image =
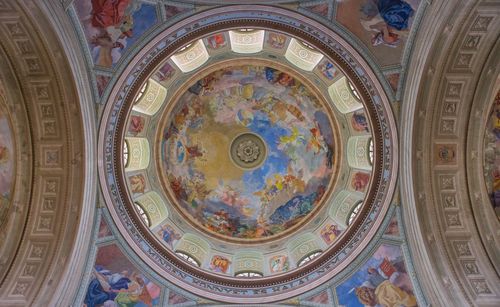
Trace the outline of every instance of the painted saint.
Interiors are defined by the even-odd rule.
[[[228,271],[231,261],[225,257],[220,255],[216,255],[214,256],[213,256],[210,262],[210,269],[215,272],[221,273],[225,273]]]
[[[128,131],[131,135],[136,136],[142,132],[144,128],[145,124],[145,118],[141,116],[136,115],[132,115],[131,118]]]
[[[288,257],[284,255],[278,255],[270,258],[269,263],[271,273],[277,273],[284,272],[288,271],[289,267]]]
[[[364,192],[369,183],[370,175],[369,173],[360,172],[356,172],[352,178],[351,184],[352,188],[356,191]]]
[[[145,175],[140,174],[138,175],[133,175],[128,177],[131,191],[135,194],[143,194],[145,190],[146,184],[146,180],[144,176]]]
[[[214,49],[219,49],[226,46],[227,44],[224,34],[220,33],[207,37],[208,47]]]
[[[328,245],[332,244],[335,240],[341,233],[342,232],[338,227],[336,224],[329,224],[322,228],[320,233],[322,238]]]
[[[338,295],[338,300],[340,305],[360,307],[367,306],[390,306],[417,307],[417,302],[412,283],[409,275],[407,272],[405,262],[400,247],[392,245],[382,244],[360,269],[352,276],[335,288]]]
[[[368,0],[361,7],[362,18],[361,23],[366,30],[373,32],[371,42],[374,47],[382,44],[389,47],[396,47],[399,43],[402,31],[408,31],[410,18],[414,15],[414,10],[407,1],[399,0]]]
[[[155,6],[143,3],[136,0],[76,0],[75,6],[89,43],[94,61],[96,65],[104,67],[112,67],[120,58],[127,46],[133,44],[139,37],[156,23],[157,19]]]
[[[173,244],[182,237],[181,236],[172,226],[171,226],[167,224],[161,226],[161,228],[158,232],[158,233],[165,243],[171,248],[173,248]]]

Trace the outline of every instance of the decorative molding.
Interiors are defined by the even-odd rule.
[[[31,153],[21,153],[22,164],[29,168],[25,171],[19,170],[17,176],[24,179],[22,183],[17,185],[15,193],[22,194],[28,199],[22,204],[22,213],[25,217],[17,220],[20,230],[7,235],[7,243],[13,256],[6,275],[2,275],[0,281],[0,305],[17,306],[36,305],[51,305],[47,302],[54,297],[55,288],[51,281],[60,281],[71,262],[70,257],[80,222],[87,217],[79,211],[92,190],[82,181],[87,163],[81,156],[92,154],[85,151],[84,130],[78,95],[59,43],[39,6],[32,1],[16,1],[0,2],[0,8],[5,14],[0,15],[0,44],[6,60],[2,65],[2,76],[8,75],[9,83],[8,94],[23,98],[16,101],[20,105],[16,110],[19,115],[25,114],[26,119],[18,121],[30,127],[16,136],[16,142],[21,143],[26,148],[31,148]],[[83,198],[83,192],[86,187],[87,198]]]
[[[485,222],[476,222],[472,192],[480,188],[468,189],[472,183],[481,180],[468,178],[466,170],[466,156],[477,156],[478,147],[470,148],[469,143],[473,140],[481,139],[477,130],[466,138],[468,126],[481,127],[471,109],[474,93],[478,91],[477,83],[480,76],[485,74],[483,67],[489,55],[498,54],[498,48],[494,48],[500,29],[500,6],[496,3],[481,1],[456,2],[451,1],[444,3],[432,3],[422,24],[421,35],[416,42],[415,49],[417,56],[412,63],[405,92],[402,114],[402,147],[407,148],[402,155],[402,195],[407,231],[415,265],[424,289],[432,304],[461,306],[472,305],[497,305],[500,301],[500,281],[491,264],[495,258],[490,260],[482,242],[478,225]],[[445,24],[443,20],[456,20],[456,26]],[[437,14],[440,20],[434,20]],[[464,151],[467,145],[470,150]]]

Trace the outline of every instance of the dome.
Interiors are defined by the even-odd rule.
[[[234,0],[0,0],[0,306],[227,306],[231,305],[274,306],[500,306],[500,196],[500,63],[500,3],[488,0],[423,1],[419,0],[339,0],[335,1],[259,0],[245,2]]]
[[[345,258],[354,257],[373,233],[393,188],[391,173],[395,168],[391,127],[381,123],[391,120],[383,94],[377,91],[367,67],[344,49],[345,43],[330,33],[335,49],[297,29],[256,19],[225,24],[215,22],[200,28],[196,36],[174,38],[166,30],[135,60],[136,64],[111,100],[119,112],[109,113],[106,129],[112,144],[122,144],[109,151],[109,161],[116,161],[102,170],[117,180],[116,185],[107,179],[110,194],[117,187],[126,198],[112,201],[116,222],[125,226],[125,236],[135,233],[129,242],[140,250],[145,260],[154,262],[165,277],[179,280],[173,269],[200,277],[204,282],[181,280],[193,291],[211,289],[208,297],[233,302],[235,294],[220,293],[222,288],[230,285],[239,289],[238,301],[273,300],[280,292],[252,296],[244,281],[252,278],[253,287],[283,285],[284,292],[291,280],[303,278],[308,274],[324,275],[324,266],[341,267]],[[308,287],[296,286],[294,291],[306,291]],[[173,39],[168,49],[161,42]]]
[[[233,66],[229,63],[192,83],[188,83],[188,87],[172,105],[161,126],[160,175],[167,187],[170,198],[182,215],[195,226],[201,225],[200,230],[227,241],[238,239],[243,243],[258,243],[266,239],[284,235],[291,229],[306,221],[321,205],[334,175],[334,134],[327,110],[303,83],[291,75],[263,63],[258,66],[256,61],[237,60]]]

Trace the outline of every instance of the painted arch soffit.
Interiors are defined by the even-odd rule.
[[[85,166],[82,115],[73,77],[69,69],[57,36],[51,31],[52,27],[38,5],[28,1],[0,1],[0,29],[2,56],[2,84],[6,87],[4,94],[8,105],[13,98],[17,106],[8,109],[14,114],[13,129],[15,133],[16,159],[16,181],[12,198],[15,202],[8,210],[7,228],[2,228],[2,238],[6,238],[3,231],[8,230],[6,241],[2,240],[0,302],[6,305],[31,305],[39,301],[47,301],[53,298],[56,287],[47,280],[62,280],[75,247],[74,243],[78,233],[80,210],[83,203],[83,190],[88,187],[82,181]],[[42,36],[38,29],[47,29]],[[10,156],[3,151],[3,160]]]
[[[270,302],[301,293],[329,279],[344,267],[368,242],[370,234],[374,233],[386,211],[394,189],[395,179],[397,148],[395,127],[387,100],[380,85],[366,64],[349,45],[329,29],[313,21],[308,21],[308,26],[304,28],[304,16],[280,9],[273,9],[272,13],[265,7],[234,6],[206,11],[182,21],[155,37],[134,59],[122,75],[113,89],[106,107],[100,131],[99,142],[100,153],[103,157],[100,172],[101,182],[106,183],[105,192],[106,203],[117,226],[131,246],[152,268],[173,282],[182,284],[187,289],[196,294],[227,302]],[[336,249],[331,249],[309,265],[295,271],[293,275],[286,275],[260,279],[255,279],[255,283],[250,290],[245,281],[205,273],[194,267],[188,266],[168,250],[162,250],[156,245],[155,240],[148,236],[143,223],[139,216],[130,210],[130,200],[127,196],[119,164],[112,161],[121,161],[122,143],[123,134],[115,134],[114,131],[124,131],[123,127],[127,110],[131,105],[134,97],[147,76],[144,71],[149,71],[169,55],[194,39],[211,32],[240,27],[243,23],[249,27],[262,29],[269,28],[280,29],[313,44],[341,64],[341,68],[347,73],[357,72],[352,75],[354,85],[365,101],[371,101],[364,106],[371,112],[378,135],[375,158],[377,167],[374,178],[376,189],[370,190],[370,203],[360,213],[357,225],[352,230],[349,236],[342,237]]]
[[[498,88],[498,50],[499,8],[498,3],[484,1],[470,2],[459,7],[464,13],[456,25],[430,23],[426,25],[437,30],[416,43],[418,56],[427,58],[426,66],[419,64],[420,75],[414,71],[407,85],[418,89],[419,93],[407,91],[403,113],[401,145],[411,149],[402,155],[403,168],[406,172],[402,173],[402,188],[403,202],[406,206],[404,211],[409,243],[415,256],[414,263],[429,300],[441,304],[455,300],[455,304],[480,305],[498,305],[499,290],[498,273],[498,220],[486,189],[483,167],[485,127],[491,104]],[[430,15],[456,14],[455,4],[450,1],[429,11]],[[450,50],[445,53],[435,53],[433,57],[421,50],[434,44],[429,50]],[[432,40],[432,35],[444,33],[445,39]],[[413,82],[423,76],[426,80],[420,81],[417,88]]]

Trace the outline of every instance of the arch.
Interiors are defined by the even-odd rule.
[[[287,245],[287,250],[290,257],[293,263],[298,267],[299,262],[309,255],[323,250],[323,246],[321,244],[321,240],[319,240],[318,236],[312,233],[306,233],[297,237],[292,240]]]
[[[329,210],[329,215],[336,223],[345,228],[349,225],[349,220],[350,214],[359,202],[363,200],[363,193],[351,191],[343,190],[337,194],[333,200]]]
[[[175,253],[179,252],[189,256],[193,258],[199,265],[199,266],[203,266],[206,261],[208,261],[208,257],[211,249],[209,243],[204,240],[198,236],[191,233],[185,233],[181,238],[175,247]]]
[[[362,105],[358,97],[356,96],[351,88],[353,88],[346,76],[342,76],[341,78],[336,81],[328,87],[328,92],[333,104],[339,111],[344,114],[352,112],[361,109]]]
[[[151,229],[157,226],[169,216],[168,212],[167,207],[164,202],[160,195],[156,192],[150,191],[139,197],[134,201],[139,204],[143,209],[147,215],[150,221],[150,225],[148,225]]]
[[[256,273],[261,275],[259,276],[263,276],[264,266],[263,254],[258,251],[238,251],[233,257],[234,263],[233,270],[236,276],[241,273]],[[248,277],[258,277],[256,276],[245,276]]]
[[[297,266],[297,267],[301,267],[305,265],[313,260],[319,256],[322,252],[321,250],[316,250],[318,251],[313,251],[306,255],[300,260],[298,261]]]
[[[351,211],[348,216],[347,225],[349,226],[354,220],[358,214],[361,208],[363,203],[362,201],[358,201],[355,205]]]
[[[473,170],[479,159],[481,119],[487,108],[479,107],[485,100],[473,98],[492,95],[493,83],[500,72],[499,57],[499,10],[486,1],[472,1],[458,5],[453,0],[430,7],[422,22],[423,27],[415,42],[414,51],[418,56],[409,65],[401,113],[401,146],[407,150],[401,152],[402,166],[400,172],[403,215],[408,242],[416,271],[426,296],[433,305],[477,306],[499,305],[500,285],[497,268],[492,265],[498,258],[498,236],[481,237],[481,229],[489,229],[491,215],[478,214],[477,208],[488,202],[487,196],[482,193],[481,176]],[[480,48],[471,49],[467,44],[473,36],[480,43]],[[488,249],[494,246],[497,252],[496,257],[490,258]],[[445,20],[456,18],[455,26],[451,26]],[[496,230],[490,228],[487,233],[498,232],[498,221],[495,221]],[[449,151],[447,155],[439,155],[443,151]],[[475,133],[467,134],[469,128]]]
[[[135,171],[145,169],[147,168],[150,162],[150,150],[149,143],[148,139],[144,138],[134,137],[125,137],[125,143],[128,150],[127,154],[128,154],[127,162],[125,165],[125,171]]]
[[[200,67],[209,59],[209,55],[204,43],[202,39],[200,39],[188,46],[183,48],[176,54],[172,55],[171,59],[180,70],[185,73],[195,70]]]
[[[189,255],[184,252],[178,251],[175,254],[179,256],[179,257],[192,264],[199,267],[200,265],[200,264],[196,259]]]
[[[363,135],[361,136],[354,136],[349,138],[347,144],[347,157],[348,163],[350,167],[365,170],[372,170],[372,159],[370,159],[370,143],[372,139],[370,135]],[[372,149],[373,152],[373,146]]]
[[[16,172],[21,184],[15,185],[12,199],[18,208],[9,207],[7,226],[1,228],[0,241],[0,302],[5,305],[17,305],[28,306],[42,304],[53,306],[71,305],[74,294],[80,286],[79,276],[83,273],[91,242],[91,234],[88,230],[92,227],[95,215],[97,163],[95,152],[95,111],[83,55],[75,34],[65,13],[59,5],[54,3],[54,9],[47,3],[29,6],[23,1],[10,1],[2,6],[0,41],[0,78],[7,101],[15,101],[15,133],[17,158]],[[19,40],[29,43],[29,52],[19,52]],[[61,45],[61,37],[67,38],[70,43]],[[59,16],[49,20],[44,16]],[[4,27],[10,21],[13,27]]]
[[[232,51],[236,53],[249,54],[253,53],[257,53],[263,50],[265,31],[261,30],[241,29],[243,30],[229,31],[230,42]]]
[[[137,202],[134,203],[138,214],[140,215],[145,224],[149,227],[151,226],[151,221],[148,215],[144,209],[142,205],[141,205]]]
[[[249,271],[241,271],[243,272],[236,273],[235,276],[236,277],[250,278],[254,278],[263,277],[263,274],[259,272]]]
[[[292,38],[285,53],[285,57],[289,62],[303,70],[308,71],[312,71],[316,66],[320,62],[324,56],[322,53],[313,50],[312,47],[308,46],[294,38]]]
[[[137,95],[135,105],[133,106],[133,110],[150,116],[156,114],[161,107],[164,103],[167,95],[167,89],[162,85],[158,82],[153,79],[149,79],[146,87],[142,93],[141,92]]]

